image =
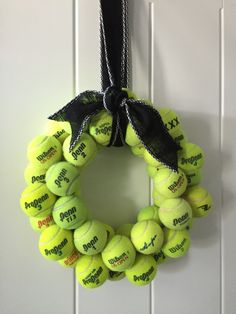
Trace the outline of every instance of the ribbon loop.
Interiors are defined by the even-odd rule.
[[[103,105],[106,110],[111,114],[113,115],[118,112],[123,105],[124,101],[125,100],[129,97],[128,96],[127,92],[121,90],[114,86],[109,86],[111,87],[106,88],[103,98]]]

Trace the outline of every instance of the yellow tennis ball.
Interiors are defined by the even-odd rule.
[[[78,169],[74,166],[68,162],[64,161],[55,164],[51,166],[48,170],[46,174],[46,184],[49,190],[55,194],[55,195],[62,196],[72,195],[78,188],[79,186],[79,177],[80,173]]]
[[[170,135],[171,135],[182,127],[180,125],[180,120],[178,115],[172,110],[169,108],[160,108],[159,111],[161,117],[163,122],[164,123],[167,130]]]
[[[144,152],[145,148],[142,144],[138,144],[140,145],[132,146],[131,147],[131,151],[133,154],[134,155],[138,157],[143,157]]]
[[[104,146],[107,146],[110,142],[111,135],[112,131],[112,126],[113,118],[107,111],[103,110],[100,112],[92,118],[89,127],[89,132],[90,134],[96,142]]]
[[[146,170],[147,173],[150,178],[154,178],[157,174],[160,168],[155,167],[150,165],[147,165]]]
[[[52,212],[53,206],[56,201],[56,196],[51,192],[50,191],[45,184],[38,183],[34,183],[36,184],[28,186],[21,194],[20,203],[21,207],[26,214],[27,215],[33,217],[46,217]]]
[[[133,245],[130,240],[130,239],[125,236],[117,235],[115,235],[108,243],[105,248],[102,252],[102,258],[106,266],[111,270],[121,272],[132,266],[134,262],[136,253]]]
[[[162,195],[155,189],[153,189],[152,194],[153,201],[156,206],[159,207],[160,207],[163,201],[167,199],[167,198]]]
[[[135,131],[130,123],[128,123],[126,131],[125,141],[128,145],[132,147],[132,146],[136,146],[141,144],[140,140],[137,135]]]
[[[158,160],[156,159],[145,149],[143,155],[143,157],[146,163],[151,166],[161,168],[159,167],[164,167],[164,164]]]
[[[131,237],[131,230],[134,225],[135,224],[124,224],[120,226],[119,226],[116,231],[116,234],[123,235],[129,238]]]
[[[43,231],[40,236],[39,243],[39,250],[42,255],[45,259],[51,260],[55,260],[56,261],[62,259],[71,254],[71,253],[74,249],[73,236],[72,231],[62,229],[56,225],[52,225]]]
[[[66,268],[74,268],[76,265],[78,261],[81,256],[81,255],[77,250],[75,247],[74,249],[69,255],[62,259],[57,262],[62,266]]]
[[[50,226],[54,224],[55,224],[55,222],[51,213],[45,217],[31,217],[29,218],[30,224],[33,230],[35,230],[37,232],[41,232]]]
[[[105,282],[108,277],[108,270],[103,261],[100,254],[89,256],[87,255],[81,256],[78,261],[76,265],[76,276],[77,280],[83,287],[88,288],[95,288],[100,286]]]
[[[200,168],[204,165],[204,153],[202,149],[202,148],[195,144],[191,143],[186,143],[182,145],[183,149],[178,152],[178,166],[184,171],[189,172],[194,171]]]
[[[46,135],[54,136],[54,137],[62,143],[63,143],[65,139],[69,136],[69,133],[66,132],[67,126],[69,124],[68,122],[60,121],[48,120],[47,122],[46,131]]]
[[[46,183],[45,178],[47,170],[47,169],[40,167],[36,166],[33,164],[29,164],[26,168],[24,172],[24,176],[25,180],[28,185],[36,183]]]
[[[131,240],[137,251],[143,254],[152,254],[160,250],[161,246],[162,246],[164,237],[163,234],[162,228],[155,221],[151,220],[146,220],[138,222],[133,226],[133,227],[131,231]]]
[[[71,138],[71,136],[67,137],[63,144],[63,150],[64,158],[69,162],[76,166],[80,167],[84,166],[89,163],[88,162],[92,160],[97,151],[97,147],[95,142],[91,136],[85,133],[83,133],[80,138],[79,140],[71,152],[69,150]]]
[[[183,197],[191,206],[193,212],[193,216],[196,217],[202,217],[208,215],[212,208],[213,201],[211,196],[208,191],[203,188],[199,186],[194,186],[189,188],[183,196]]]
[[[189,141],[188,140],[188,139],[185,133],[181,128],[177,128],[176,130],[170,133],[171,137],[173,138],[175,142],[181,146]]]
[[[27,150],[27,155],[30,162],[36,166],[41,167],[47,169],[52,165],[57,162],[61,160],[62,156],[62,150],[61,143],[54,137],[52,136],[40,135],[36,137],[29,143]]]
[[[109,269],[108,275],[108,279],[111,281],[117,281],[121,280],[125,277],[125,273],[123,272],[117,272],[110,270]]]
[[[89,220],[75,230],[74,235],[74,241],[75,245],[79,252],[83,254],[89,255],[93,255],[97,254],[101,252],[105,246],[107,241],[107,232],[104,226],[101,222],[94,220]]]
[[[162,195],[167,198],[172,198],[181,196],[185,191],[187,187],[187,179],[183,171],[179,170],[178,172],[173,171],[167,168],[163,168],[159,170],[157,174],[154,178],[154,188]]]
[[[152,206],[149,206],[142,208],[139,212],[137,217],[137,221],[152,220],[156,222],[158,224],[162,223],[161,222],[159,218],[159,212],[158,214],[159,208],[155,205],[150,205]]]
[[[126,270],[125,273],[128,280],[133,284],[138,286],[142,286],[147,285],[154,279],[157,272],[157,264],[155,260],[152,255],[147,255],[137,254],[135,261],[132,267]]]
[[[88,218],[89,214],[88,210],[84,202],[79,198],[73,195],[72,196],[68,196],[60,197],[56,202],[53,209],[53,217],[56,224],[60,227],[64,229],[75,229],[79,227],[84,223],[85,223]]]
[[[190,245],[190,237],[188,232],[186,229],[182,230],[172,230],[165,228],[164,231],[164,244],[162,248],[163,253],[167,256],[173,258],[177,258],[185,255],[189,249]]]
[[[199,170],[191,171],[185,171],[186,179],[187,177],[188,187],[190,187],[196,185],[197,185],[201,182],[202,178],[202,176],[201,169],[197,169]]]
[[[157,264],[158,265],[163,263],[167,260],[167,256],[164,254],[162,250],[161,250],[158,252],[153,254],[153,256]]]
[[[107,241],[108,241],[115,235],[115,231],[114,230],[110,225],[106,224],[103,223],[104,226],[106,230],[107,234]]]
[[[161,206],[159,209],[159,217],[164,226],[165,226],[170,229],[177,230],[182,230],[188,226],[189,222],[192,218],[192,211],[191,207],[188,202],[187,202],[182,198],[174,198],[172,199],[168,199],[162,202]]]

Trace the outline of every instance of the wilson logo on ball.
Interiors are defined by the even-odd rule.
[[[114,268],[118,266],[119,265],[123,264],[129,257],[125,252],[123,253],[119,256],[115,256],[114,258],[108,260],[109,264]]]
[[[169,190],[174,193],[184,184],[184,174],[183,174],[177,179],[179,180],[175,181],[169,186],[168,187]]]
[[[183,251],[185,250],[183,248],[184,246],[187,241],[187,240],[185,237],[180,244],[178,244],[175,246],[169,249],[169,250],[171,253],[175,253],[180,250]]]
[[[45,152],[44,152],[41,154],[37,156],[37,160],[41,162],[42,163],[44,163],[53,156],[57,153],[57,149],[55,147],[51,147]]]

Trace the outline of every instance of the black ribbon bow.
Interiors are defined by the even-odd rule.
[[[101,57],[102,87],[104,92],[92,91],[84,91],[57,112],[49,117],[49,119],[60,121],[67,121],[71,124],[72,134],[70,148],[71,151],[78,141],[82,133],[93,116],[105,109],[113,118],[111,137],[110,142],[107,146],[115,146],[119,147],[125,144],[125,138],[127,126],[129,122],[143,145],[153,157],[175,171],[178,171],[177,160],[177,151],[181,148],[172,138],[167,131],[165,126],[158,111],[151,106],[146,104],[142,101],[129,98],[127,92],[121,88],[127,86],[128,82],[128,72],[127,59],[128,53],[127,0],[100,0],[101,8],[100,23],[101,33]]]

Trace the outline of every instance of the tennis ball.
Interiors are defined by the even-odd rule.
[[[190,237],[188,232],[186,229],[182,230],[172,230],[165,228],[164,229],[164,244],[162,248],[163,253],[167,256],[173,258],[177,258],[185,255],[187,252],[190,246]]]
[[[128,98],[135,99],[137,99],[137,95],[131,90],[127,88],[122,88],[122,91],[124,91],[128,94]]]
[[[161,250],[158,252],[153,254],[153,256],[157,264],[158,265],[165,262],[167,259],[167,255],[166,257],[162,250]]]
[[[52,211],[53,206],[56,201],[56,196],[52,193],[50,191],[45,184],[37,183],[33,184],[35,185],[30,185],[23,191],[21,195],[20,202],[21,207],[26,214],[27,215],[33,217],[45,217],[49,215]]]
[[[24,176],[25,180],[28,185],[36,183],[36,182],[41,183],[46,183],[45,178],[47,170],[47,169],[33,165],[34,164],[29,164],[26,168],[24,172]]]
[[[115,231],[114,230],[110,225],[106,224],[103,223],[104,226],[106,230],[107,234],[107,241],[108,241],[115,235]]]
[[[41,232],[50,226],[54,224],[55,224],[52,214],[50,213],[48,216],[39,218],[37,217],[30,217],[30,219],[29,219],[31,227],[37,232]]]
[[[74,268],[76,266],[77,262],[79,259],[81,255],[75,248],[74,249],[69,255],[62,259],[57,262],[62,266],[66,268]]]
[[[53,217],[56,224],[60,227],[64,229],[75,229],[81,226],[88,218],[88,210],[86,206],[83,201],[79,198],[73,195],[72,196],[68,196],[60,197],[56,202],[53,209]]]
[[[158,173],[154,178],[154,186],[155,190],[159,192],[162,195],[167,198],[172,198],[181,196],[185,191],[187,187],[187,179],[183,171],[179,170],[178,172],[173,171],[167,168],[163,168],[158,171]]]
[[[80,175],[79,171],[76,167],[69,163],[65,161],[64,161],[57,163],[50,167],[47,172],[46,175],[46,184],[49,190],[55,194],[59,196],[62,196],[71,195],[78,189],[79,185],[79,175]]]
[[[145,149],[143,155],[143,157],[146,163],[151,166],[159,168],[162,168],[166,166],[160,161],[156,159]]]
[[[202,217],[208,215],[212,208],[213,201],[211,196],[208,192],[208,191],[203,188],[199,186],[194,186],[189,188],[183,196],[183,197],[191,206],[193,212],[193,216],[196,217]]]
[[[72,251],[74,250],[73,237],[72,231],[62,229],[56,225],[52,225],[43,231],[40,236],[39,243],[39,250],[43,257],[49,260],[54,260],[56,261],[62,259],[71,254]]]
[[[184,171],[185,171],[189,172],[194,171],[202,167],[204,163],[204,153],[202,149],[202,148],[195,144],[191,143],[186,143],[182,145],[183,149],[178,152],[178,166]]]
[[[95,115],[91,120],[89,127],[89,132],[90,134],[96,142],[102,145],[107,146],[110,142],[111,135],[112,131],[112,126],[113,118],[107,111],[103,110],[102,111]]]
[[[105,266],[100,254],[89,256],[87,255],[81,256],[78,261],[76,265],[76,276],[77,280],[83,287],[88,288],[95,288],[100,286],[105,282],[108,277],[108,270],[106,266]]]
[[[198,170],[187,172],[186,170],[185,173],[188,183],[188,187],[195,186],[193,185],[198,185],[201,181],[202,180],[202,176],[201,169],[198,169]]]
[[[146,220],[138,222],[133,226],[133,227],[131,231],[131,240],[137,251],[145,255],[154,253],[160,250],[161,246],[162,246],[164,237],[163,234],[162,228],[155,221],[151,220]]]
[[[155,189],[153,189],[152,194],[153,201],[156,206],[159,207],[160,207],[163,201],[167,199],[167,198],[162,195]]]
[[[134,155],[138,157],[143,157],[143,155],[145,148],[142,144],[138,144],[140,145],[132,146],[131,147],[131,151],[133,154]]]
[[[62,156],[62,150],[61,143],[54,137],[52,136],[40,135],[36,137],[29,143],[27,150],[27,155],[30,162],[36,166],[41,167],[47,169],[52,165],[57,162],[61,160]]]
[[[121,272],[132,266],[134,262],[136,253],[133,245],[130,240],[130,239],[125,236],[119,235],[115,235],[108,243],[102,253],[102,258],[106,266],[111,270]]]
[[[159,208],[157,206],[153,205],[149,206],[148,206],[141,209],[138,214],[137,219],[138,222],[146,220],[152,220],[159,224],[161,223],[160,219],[159,218],[159,213],[158,215]]]
[[[162,203],[160,208],[159,209],[159,217],[164,226],[165,226],[170,229],[177,230],[181,230],[187,227],[189,223],[189,222],[192,218],[192,211],[191,207],[188,202],[187,202],[182,198],[174,198],[172,199],[168,199],[163,202]]]
[[[130,123],[128,123],[126,131],[125,141],[128,145],[132,147],[132,146],[136,146],[141,144],[140,140],[137,135],[135,131]]]
[[[135,224],[124,224],[120,226],[119,226],[116,231],[116,234],[122,235],[127,237],[130,238],[131,236],[131,230],[134,225]]]
[[[147,164],[146,171],[147,173],[150,178],[153,178],[157,175],[160,168],[155,167],[148,165]]]
[[[97,254],[101,252],[105,246],[107,241],[107,232],[104,226],[101,222],[95,220],[91,220],[86,222],[81,226],[75,230],[74,235],[74,241],[75,245],[79,252],[83,254],[89,255],[93,255]]]
[[[125,274],[127,278],[131,283],[136,285],[139,286],[143,286],[148,284],[154,279],[157,272],[157,264],[155,260],[152,255],[147,255],[137,254],[135,261],[132,267],[126,270]]]
[[[175,131],[170,133],[171,137],[173,138],[175,142],[181,146],[184,144],[188,142],[188,141],[187,137],[185,133],[181,128],[177,128]]]
[[[48,120],[47,122],[46,131],[46,135],[54,136],[55,138],[61,142],[61,144],[63,143],[65,139],[69,136],[69,133],[66,132],[67,126],[70,123],[62,121]]]
[[[92,160],[95,155],[97,151],[96,143],[95,142],[91,136],[85,133],[83,133],[80,138],[79,140],[71,152],[69,150],[71,138],[71,136],[67,137],[63,144],[63,148],[64,158],[69,162],[76,166],[77,166],[81,167],[86,165],[91,160]]]
[[[109,269],[108,275],[108,279],[111,281],[118,281],[124,278],[125,277],[125,273],[123,272],[117,272],[110,270]]]
[[[159,111],[160,115],[165,126],[167,130],[170,135],[174,134],[177,130],[181,129],[180,122],[180,120],[178,116],[174,111],[169,108],[160,108]]]

